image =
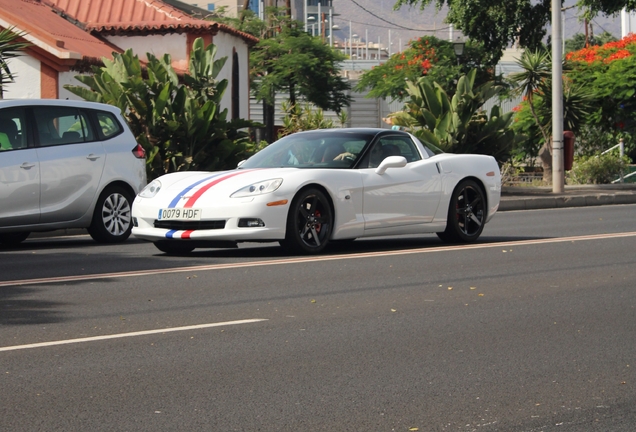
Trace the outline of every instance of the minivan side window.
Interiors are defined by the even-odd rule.
[[[25,122],[24,119],[24,108],[7,108],[0,110],[0,151],[19,149],[27,148],[27,138],[24,129]]]
[[[120,134],[123,130],[121,125],[112,113],[103,111],[97,111],[96,114],[99,125],[103,139],[107,139],[116,135]]]
[[[50,146],[79,143],[95,140],[95,135],[91,127],[85,112],[76,108],[55,106],[34,106],[33,111],[40,146]]]

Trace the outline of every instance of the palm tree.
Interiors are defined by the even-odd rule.
[[[534,95],[538,92],[544,93],[551,80],[551,57],[548,51],[541,50],[533,51],[526,50],[516,64],[524,70],[510,75],[510,80],[516,87],[516,93],[525,97],[535,121],[541,132],[546,143],[550,141],[546,126],[540,120],[534,108]]]
[[[550,92],[551,82],[551,56],[549,52],[545,50],[538,50],[534,51],[526,50],[517,62],[523,71],[511,74],[510,80],[516,87],[516,94],[523,95],[528,104],[534,120],[544,139],[544,143],[539,153],[542,163],[544,169],[543,174],[544,181],[550,182],[552,169],[552,147],[549,133],[548,132],[549,125],[540,119],[536,111],[534,104],[534,95],[538,93],[544,95]]]
[[[6,84],[13,83],[15,77],[10,70],[7,61],[20,55],[19,52],[31,45],[30,43],[25,41],[22,38],[27,34],[23,32],[14,32],[15,27],[0,30],[0,99],[3,99],[4,87]]]

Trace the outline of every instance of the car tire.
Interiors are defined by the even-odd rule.
[[[445,242],[460,242],[467,243],[476,241],[482,233],[485,223],[487,211],[486,210],[486,201],[484,193],[481,187],[474,181],[469,179],[460,182],[453,192],[449,206],[447,224],[445,231],[437,233],[438,237]]]
[[[323,251],[329,242],[333,227],[333,212],[330,201],[321,190],[314,188],[310,188],[300,191],[293,200],[288,214],[285,240],[281,242],[282,246],[293,253],[310,254],[317,254]]]
[[[7,245],[16,245],[22,243],[30,234],[30,232],[12,232],[10,233],[6,233],[0,234],[0,244]]]
[[[186,255],[193,251],[195,247],[187,243],[179,241],[160,241],[154,243],[155,247],[159,250],[169,255]]]
[[[123,188],[118,186],[112,186],[105,189],[98,199],[95,208],[92,221],[88,231],[92,238],[98,242],[103,243],[119,243],[124,241],[130,236],[132,228],[131,206],[133,201],[130,193]]]

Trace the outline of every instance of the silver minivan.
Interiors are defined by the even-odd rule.
[[[132,229],[131,208],[134,197],[146,185],[145,150],[137,143],[118,107],[90,102],[48,99],[24,100],[0,100],[0,244],[14,244],[22,242],[31,232],[73,228],[86,228],[95,240],[105,243],[122,242],[128,238]]]

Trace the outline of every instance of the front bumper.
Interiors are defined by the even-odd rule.
[[[284,239],[289,204],[270,206],[266,205],[271,201],[271,195],[267,201],[261,197],[239,200],[228,200],[213,207],[202,207],[201,222],[212,221],[218,221],[220,227],[215,229],[172,229],[155,227],[155,222],[160,209],[152,199],[136,198],[132,208],[133,226],[132,233],[135,237],[153,242],[165,240],[200,241],[225,241],[234,242],[257,241],[275,241]],[[265,224],[261,227],[239,227],[239,221],[243,219],[260,219]]]

